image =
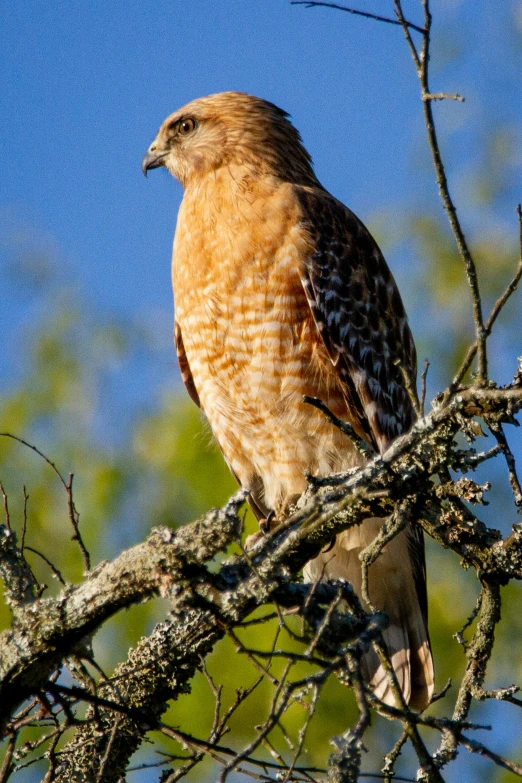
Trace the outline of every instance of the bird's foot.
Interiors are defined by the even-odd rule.
[[[277,524],[275,511],[272,509],[264,520],[260,520],[259,524],[260,526],[260,531],[265,535]]]
[[[245,550],[249,551],[254,548],[258,541],[265,537],[270,531],[272,529],[278,525],[278,521],[274,510],[271,510],[265,519],[259,521],[260,530],[255,533],[248,536],[245,541]]]

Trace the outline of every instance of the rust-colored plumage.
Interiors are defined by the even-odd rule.
[[[185,187],[174,240],[173,267],[177,351],[184,380],[192,399],[203,409],[227,462],[240,484],[250,490],[254,510],[260,520],[273,512],[281,517],[306,488],[305,472],[322,475],[359,466],[362,459],[344,435],[318,411],[303,403],[303,395],[319,397],[336,415],[350,422],[357,432],[382,453],[393,439],[411,426],[414,414],[399,365],[416,377],[415,349],[399,292],[379,248],[360,220],[321,186],[312,169],[311,160],[287,114],[269,102],[241,93],[222,93],[193,101],[166,119],[143,161],[144,172],[163,164]],[[413,707],[424,708],[433,690],[433,670],[426,623],[426,590],[422,534],[412,526],[393,539],[369,570],[371,601],[391,618],[385,637],[403,693]],[[377,534],[383,520],[372,519],[338,536],[334,549],[308,564],[304,575],[312,580],[324,569],[327,577],[348,579],[361,594],[361,567],[358,554]],[[363,660],[365,673],[377,695],[393,704],[393,698],[376,656],[370,651]]]

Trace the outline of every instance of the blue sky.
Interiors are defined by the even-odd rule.
[[[325,11],[306,11],[283,0],[233,0],[223,3],[201,0],[175,2],[124,4],[101,2],[26,2],[4,7],[2,55],[9,83],[1,98],[7,154],[4,158],[2,200],[16,220],[52,241],[63,264],[79,278],[98,303],[120,309],[170,308],[169,277],[170,248],[181,188],[163,172],[147,182],[140,173],[140,160],[165,115],[197,96],[228,89],[240,89],[266,97],[290,111],[312,153],[323,182],[362,213],[370,210],[390,196],[387,184],[401,181],[416,116],[416,87],[411,69],[400,67],[407,56],[398,31]]]
[[[3,145],[0,190],[0,389],[10,387],[23,372],[27,361],[22,341],[50,303],[33,288],[34,278],[50,267],[56,275],[55,290],[72,299],[80,295],[91,313],[146,325],[157,345],[119,367],[104,390],[107,416],[117,426],[179,381],[171,339],[173,315],[170,275],[171,245],[182,189],[163,169],[144,179],[140,160],[165,116],[191,99],[217,91],[239,89],[265,97],[289,111],[313,158],[321,182],[370,225],[393,204],[395,220],[416,206],[444,220],[426,143],[415,72],[400,28],[328,9],[306,9],[284,0],[169,0],[117,2],[68,0],[3,4],[0,14],[0,111]],[[515,236],[514,206],[519,197],[520,172],[486,215],[470,205],[459,183],[474,167],[488,130],[499,124],[520,127],[520,74],[522,67],[522,13],[520,0],[483,0],[478,14],[475,0],[433,0],[432,90],[464,93],[467,102],[437,104],[435,111],[450,178],[466,229],[491,230]],[[426,327],[426,293],[411,286],[410,266],[419,262],[408,247],[394,241],[393,224],[379,237],[403,294],[417,341]],[[361,0],[361,9],[391,14],[392,0]],[[420,2],[407,0],[403,4],[410,19],[421,22]],[[113,415],[115,409],[128,413],[121,419]]]
[[[313,157],[320,181],[368,223],[392,204],[397,215],[421,204],[444,220],[428,155],[415,72],[400,29],[329,9],[306,9],[284,0],[158,0],[154,3],[65,0],[3,4],[0,21],[0,112],[4,153],[0,190],[0,388],[7,388],[25,369],[25,355],[19,344],[49,303],[32,290],[31,280],[50,265],[57,277],[57,290],[80,292],[91,312],[147,324],[157,340],[156,353],[139,357],[140,366],[127,365],[114,380],[114,397],[131,408],[178,380],[171,338],[173,309],[170,282],[170,253],[177,211],[183,190],[163,169],[146,180],[139,170],[142,157],[165,116],[191,99],[220,90],[239,89],[263,96],[289,111]],[[501,195],[487,219],[459,193],[458,179],[473,167],[488,128],[496,124],[513,125],[519,120],[522,16],[520,0],[483,0],[478,14],[474,0],[435,0],[431,89],[464,93],[466,103],[447,102],[434,107],[451,180],[466,228],[490,228],[514,235],[515,184]],[[421,335],[425,322],[424,291],[408,290],[409,266],[418,262],[404,246],[393,244],[393,230],[379,237],[404,295],[415,335]],[[364,0],[360,8],[391,14],[392,1]],[[421,22],[420,2],[405,0],[408,17]]]
[[[4,152],[0,191],[1,260],[4,266],[16,255],[34,250],[54,261],[63,282],[75,282],[94,306],[123,315],[151,319],[166,340],[170,340],[172,305],[170,289],[170,248],[182,188],[162,170],[145,181],[140,172],[140,160],[163,118],[171,111],[197,96],[227,89],[246,90],[273,101],[289,111],[314,159],[318,175],[325,185],[366,221],[390,202],[417,203],[421,200],[436,206],[436,190],[427,160],[415,75],[400,29],[339,12],[291,6],[288,0],[179,0],[127,3],[29,0],[3,5],[0,32],[0,67],[3,73],[0,106]],[[481,127],[493,118],[511,121],[517,113],[518,81],[513,53],[516,31],[512,23],[518,3],[485,1],[478,16],[474,1],[439,0],[433,4],[436,17],[433,88],[466,93],[466,104],[437,107],[444,139],[451,141],[450,168],[468,164]],[[11,290],[3,278],[1,351],[4,380],[17,371],[17,352],[10,347],[22,327],[34,319],[38,303],[25,297],[22,285]],[[360,7],[388,13],[391,2],[364,2]],[[388,257],[398,277],[405,274],[404,259]],[[411,18],[421,19],[417,2],[406,2]],[[505,205],[506,221],[512,219],[512,203]]]

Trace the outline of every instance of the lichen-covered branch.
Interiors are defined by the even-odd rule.
[[[331,602],[338,594],[326,584],[302,586],[293,583],[298,572],[334,535],[372,515],[395,518],[365,556],[371,560],[399,529],[401,516],[413,503],[423,529],[475,569],[484,586],[480,620],[471,646],[469,670],[462,684],[451,724],[444,724],[443,762],[453,753],[466,723],[470,700],[482,686],[493,640],[492,629],[497,620],[489,610],[488,596],[497,596],[499,586],[513,578],[522,579],[522,538],[517,527],[505,541],[498,532],[487,528],[460,499],[480,501],[482,490],[468,478],[435,485],[431,479],[451,468],[468,472],[473,454],[456,445],[455,436],[478,416],[490,423],[509,422],[522,407],[522,379],[519,372],[513,384],[503,388],[469,387],[440,404],[384,454],[356,472],[312,482],[299,507],[289,519],[258,542],[251,551],[225,564],[214,574],[204,565],[240,535],[239,509],[246,495],[239,492],[223,510],[211,512],[203,519],[177,531],[157,528],[147,541],[122,554],[112,563],[102,563],[80,586],[67,586],[57,599],[35,599],[18,611],[16,626],[1,636],[0,691],[4,725],[11,732],[16,725],[15,710],[22,700],[45,693],[49,678],[85,638],[117,610],[159,592],[172,598],[174,616],[138,645],[109,681],[99,684],[94,699],[97,708],[67,747],[57,753],[55,781],[74,780],[73,771],[79,768],[107,783],[119,780],[130,758],[148,730],[157,726],[168,700],[184,692],[202,659],[229,627],[242,623],[253,609],[269,602],[298,607],[316,631],[305,660],[323,665],[323,677],[346,668],[348,679],[361,687],[356,668],[357,655],[372,641],[386,660],[380,637],[384,616],[365,613],[348,585],[342,594],[349,611],[342,613]],[[426,780],[442,780],[418,733],[418,719],[399,699],[397,712],[366,694],[373,709],[402,719],[406,734],[413,740]],[[284,692],[289,699],[295,689],[291,685]],[[103,762],[110,749],[111,765]],[[322,677],[313,686],[320,690]]]
[[[31,695],[38,692],[51,674],[82,640],[120,609],[158,593],[172,593],[174,584],[178,598],[187,584],[197,577],[197,569],[238,536],[240,528],[237,512],[244,499],[244,492],[239,492],[222,511],[213,511],[191,526],[175,532],[165,528],[155,529],[145,543],[123,553],[112,563],[103,563],[87,576],[86,580],[78,586],[68,585],[58,598],[34,600],[18,610],[14,627],[0,635],[0,726],[4,727],[18,705]],[[16,584],[8,573],[6,583],[10,592]],[[4,554],[3,562],[9,562]]]

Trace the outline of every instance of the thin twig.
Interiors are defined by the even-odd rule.
[[[287,783],[291,780],[291,776],[295,769],[298,760],[302,752],[307,731],[311,720],[315,713],[316,708],[320,692],[320,685],[315,685],[313,689],[313,693],[310,705],[310,709],[307,714],[303,725],[299,731],[298,742],[294,755],[285,775],[282,779],[282,783]]]
[[[4,757],[0,771],[0,783],[6,783],[6,782],[10,776],[12,769],[12,764],[16,743],[16,734],[14,733],[9,735]]]
[[[307,650],[307,655],[312,656],[315,650],[327,628],[334,613],[342,600],[342,592],[340,589],[334,600],[329,605],[321,623],[320,623],[312,640]]]
[[[425,93],[421,96],[423,101],[451,100],[462,102],[465,100],[463,96],[457,93],[453,94],[444,93]]]
[[[432,107],[433,100],[438,100],[438,94],[433,94],[429,88],[429,79],[428,75],[432,18],[429,6],[429,0],[422,0],[424,11],[424,28],[422,34],[422,46],[419,52],[412,39],[409,26],[403,15],[401,0],[394,0],[396,15],[402,26],[419,78],[425,123],[439,190],[457,245],[459,253],[464,263],[468,282],[470,287],[478,353],[478,366],[477,381],[480,386],[487,382],[487,360],[486,343],[487,335],[483,320],[482,305],[475,263],[468,245],[451,196],[434,122]]]
[[[375,456],[375,451],[366,441],[357,434],[352,426],[347,422],[343,421],[333,414],[323,401],[317,398],[304,395],[303,402],[316,408],[322,412],[330,423],[339,429],[350,438],[359,452],[369,458]]]
[[[293,682],[290,686],[286,686],[286,681],[294,663],[289,661],[286,665],[274,694],[270,707],[268,716],[264,723],[258,727],[258,735],[252,742],[241,751],[235,755],[235,758],[224,767],[218,779],[218,783],[225,783],[228,776],[240,763],[246,759],[256,750],[279,720],[282,715],[286,710],[292,690]]]
[[[472,449],[468,451],[456,452],[456,455],[458,459],[458,468],[465,474],[469,469],[474,470],[481,464],[497,456],[502,452],[502,446],[498,443],[490,449],[476,454]]]
[[[28,504],[29,496],[27,493],[25,484],[23,487],[23,494],[24,498],[23,513],[22,532],[21,536],[20,549],[22,556],[24,551],[26,533],[27,529],[28,513]]]
[[[199,748],[216,758],[215,754],[220,753],[235,759],[239,753],[232,748],[220,745],[196,738],[187,733],[164,724],[160,724],[160,731],[167,736],[171,737],[182,744]],[[251,764],[263,768],[268,768],[277,770],[281,770],[281,766],[276,763],[249,757],[242,759],[245,763]],[[324,773],[324,768],[311,767],[295,767],[294,769],[301,773],[306,771],[311,772]],[[218,759],[222,764],[222,759]]]
[[[439,768],[445,765],[455,757],[463,726],[470,710],[473,695],[477,688],[481,688],[485,675],[487,666],[493,650],[495,628],[500,619],[500,588],[498,584],[484,584],[481,590],[479,619],[472,639],[466,649],[468,664],[460,686],[453,714],[453,721],[460,726],[460,730],[455,728],[443,731],[443,740],[434,757]]]
[[[406,500],[397,506],[396,510],[392,516],[384,520],[378,534],[368,546],[359,553],[359,559],[361,563],[362,575],[361,594],[368,607],[370,612],[374,613],[378,611],[374,606],[370,598],[369,583],[369,571],[370,567],[377,559],[382,552],[385,546],[399,534],[405,527],[410,517],[411,511],[410,507],[411,503]]]
[[[90,556],[81,536],[79,529],[79,514],[75,506],[73,498],[73,473],[69,474],[68,482],[66,481],[54,462],[47,457],[42,451],[32,444],[17,436],[6,432],[1,432],[0,437],[6,437],[14,440],[25,446],[33,451],[45,461],[53,470],[66,490],[69,516],[71,522],[74,530],[73,540],[76,540],[80,549],[86,570],[90,572]]]
[[[429,706],[445,697],[448,692],[452,686],[452,681],[450,677],[446,683],[440,691],[434,692],[429,701]]]
[[[515,505],[520,509],[522,506],[522,487],[518,476],[515,458],[508,443],[501,423],[489,422],[489,428],[501,448],[505,458],[508,470],[509,481],[512,489]]]
[[[57,725],[57,730],[52,738],[45,755],[49,760],[49,766],[46,774],[41,783],[50,783],[54,780],[57,762],[58,761],[56,751],[57,746],[62,737],[64,729]]]
[[[66,490],[67,488],[67,483],[56,465],[41,451],[35,446],[26,441],[22,438],[7,432],[0,432],[0,437],[6,437],[14,440],[25,446],[33,451],[45,461],[52,469],[58,477]]]
[[[395,780],[396,780],[394,766],[401,753],[404,746],[408,739],[408,733],[403,732],[391,750],[386,755],[384,758],[384,763],[381,771],[383,774],[385,783],[390,783]]]
[[[101,759],[100,765],[95,779],[96,783],[101,783],[103,780],[107,766],[110,762],[110,758],[117,734],[117,730],[124,716],[118,714],[114,717],[113,724],[105,750]]]
[[[522,777],[522,766],[499,755],[490,750],[481,743],[473,739],[470,739],[463,735],[460,735],[460,743],[470,751],[483,756],[494,762],[495,764],[508,770],[520,777]]]
[[[380,663],[384,670],[396,703],[397,716],[402,723],[405,733],[407,733],[417,755],[422,773],[430,783],[445,783],[418,730],[418,724],[423,723],[425,719],[410,711],[405,701],[403,693],[383,642],[379,640],[373,640],[373,646],[379,658]],[[370,694],[368,694],[369,701],[375,704],[378,700]]]
[[[32,547],[26,545],[25,550],[33,553],[40,557],[51,569],[53,573],[60,583],[64,586],[66,585],[66,582],[62,575],[60,571],[43,553],[37,550]]]
[[[421,375],[421,391],[419,403],[421,417],[424,417],[425,411],[425,406],[427,383],[427,376],[430,365],[429,359],[425,359],[424,363],[424,367],[423,371]]]
[[[10,515],[8,503],[8,499],[7,494],[1,481],[0,482],[0,491],[2,495],[3,499],[3,503],[5,518],[5,522],[6,526],[10,531],[11,527],[10,520]]]
[[[91,568],[90,555],[85,545],[79,529],[79,520],[80,516],[73,499],[73,482],[74,474],[69,472],[69,478],[66,486],[68,502],[69,518],[74,530],[73,540],[77,541],[82,557],[86,571],[89,572]]]
[[[405,388],[407,392],[413,409],[417,418],[422,418],[422,412],[417,393],[414,380],[412,376],[411,370],[405,367],[401,360],[399,358],[393,362],[399,369],[403,378]]]
[[[481,590],[478,596],[474,607],[470,615],[467,619],[462,628],[458,631],[453,634],[453,638],[455,638],[459,644],[461,644],[466,652],[467,644],[463,635],[465,631],[469,628],[476,618],[481,608],[483,594]]]
[[[278,689],[282,683],[270,672],[271,657],[280,657],[275,647],[280,629],[278,629],[273,641],[271,650],[263,652],[259,651],[251,651],[246,648],[231,628],[227,628],[227,634],[235,643],[238,651],[245,655],[247,658],[262,675],[266,679]],[[255,658],[256,654],[263,658],[268,658],[268,664],[264,666]],[[301,705],[307,708],[307,703],[300,697],[293,696]]]
[[[516,209],[518,220],[519,255],[517,267],[513,277],[502,294],[495,303],[485,325],[485,329],[486,337],[490,335],[493,327],[497,319],[510,297],[514,293],[522,279],[522,208],[519,203]],[[477,341],[470,346],[470,347],[457,373],[454,378],[450,387],[450,391],[454,391],[460,385],[476,354],[477,350]]]
[[[386,17],[337,4],[328,2],[322,2],[318,0],[291,0],[290,5],[303,5],[307,8],[320,7],[325,7],[339,10],[374,20],[396,25],[402,24],[393,18]],[[410,22],[406,22],[408,27],[420,33],[424,33],[424,29]]]

